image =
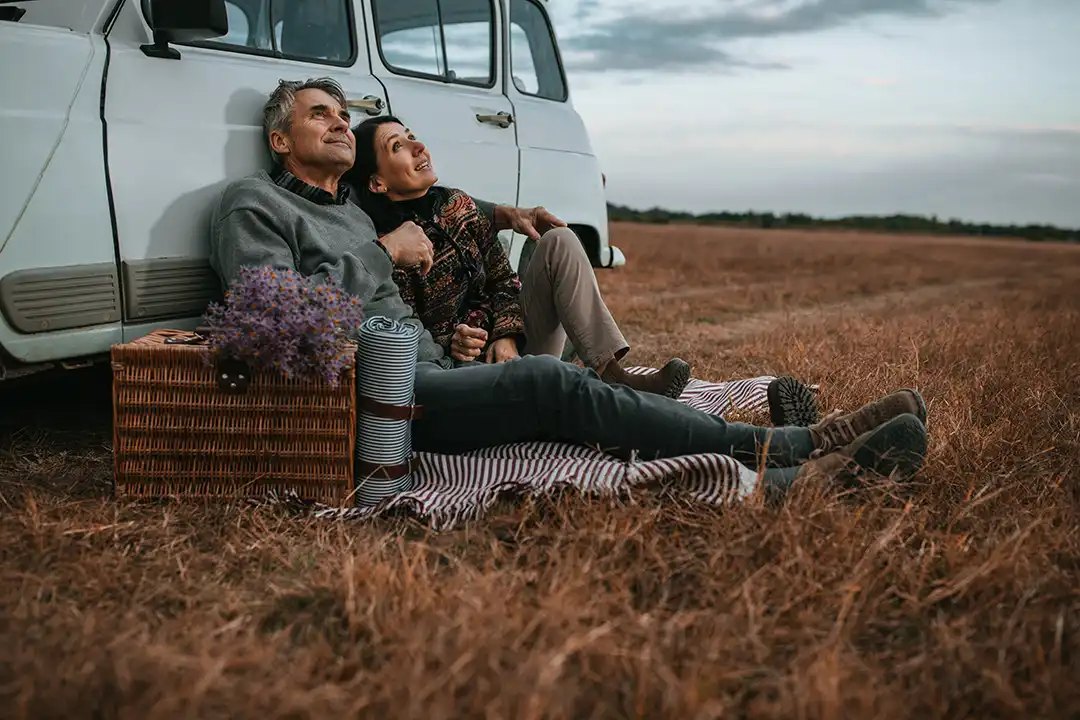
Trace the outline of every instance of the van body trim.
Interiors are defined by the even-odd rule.
[[[21,270],[9,274],[0,279],[0,311],[16,331],[29,334],[114,323],[121,320],[120,288],[115,266],[111,263],[90,264]]]
[[[207,259],[176,257],[138,260],[125,260],[122,264],[122,277],[125,290],[124,306],[126,322],[197,316],[205,314],[209,303],[222,300],[219,280]]]

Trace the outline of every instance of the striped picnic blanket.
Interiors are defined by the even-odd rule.
[[[322,505],[312,507],[316,518],[363,520],[394,510],[407,510],[439,530],[447,530],[462,521],[479,518],[502,494],[536,495],[567,486],[604,496],[624,496],[632,489],[647,486],[661,486],[684,493],[691,499],[717,505],[740,501],[755,491],[757,473],[727,456],[716,454],[698,454],[651,461],[621,460],[587,447],[560,443],[532,442],[495,447],[460,455],[417,452],[412,489],[369,507],[336,508]],[[775,377],[764,376],[718,383],[691,379],[678,400],[705,412],[728,417],[733,409],[742,414],[763,412],[767,407],[767,386]],[[657,371],[651,368],[628,368],[629,372],[644,373]]]

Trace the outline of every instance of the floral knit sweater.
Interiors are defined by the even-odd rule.
[[[456,324],[462,323],[487,330],[489,344],[501,338],[522,336],[524,327],[520,296],[521,285],[490,222],[470,196],[459,190],[435,186],[423,197],[416,200],[394,202],[367,194],[360,204],[372,217],[380,237],[396,229],[403,222],[411,220],[421,227],[434,247],[434,265],[425,277],[418,268],[396,268],[392,276],[403,300],[413,308],[436,342],[448,353]]]

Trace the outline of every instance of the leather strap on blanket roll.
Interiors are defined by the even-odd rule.
[[[403,463],[392,465],[384,465],[363,461],[358,459],[355,463],[355,473],[357,477],[366,479],[376,477],[388,480],[396,480],[414,471],[419,464],[419,458],[415,457]]]
[[[407,405],[401,406],[384,403],[365,396],[359,396],[358,401],[359,409],[381,418],[392,420],[412,420],[421,418],[423,413],[421,405]]]

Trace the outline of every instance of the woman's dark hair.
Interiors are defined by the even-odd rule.
[[[377,173],[377,155],[375,147],[375,136],[380,125],[394,123],[403,124],[397,117],[390,115],[383,115],[364,120],[353,128],[356,144],[355,161],[353,167],[346,172],[343,179],[357,191],[368,189],[370,178]]]

